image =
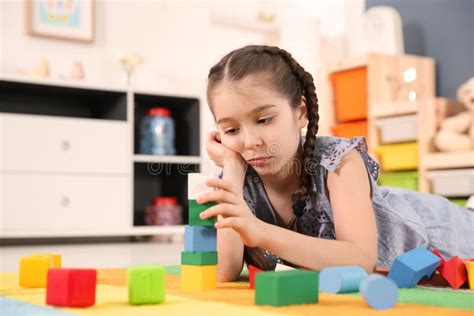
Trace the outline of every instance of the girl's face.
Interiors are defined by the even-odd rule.
[[[288,100],[276,91],[264,84],[266,81],[264,75],[250,75],[236,82],[223,82],[216,87],[211,96],[211,106],[220,136],[223,144],[241,155],[246,162],[254,168],[259,175],[268,175],[288,171],[288,169],[283,169],[289,162],[293,162],[296,157],[300,143],[301,129],[307,125],[306,106],[303,100],[297,108],[292,108]]]

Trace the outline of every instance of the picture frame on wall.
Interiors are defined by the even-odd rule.
[[[94,39],[94,31],[95,27],[94,18],[94,0],[25,0],[25,21],[26,31],[28,35],[54,39],[87,42],[92,42]]]

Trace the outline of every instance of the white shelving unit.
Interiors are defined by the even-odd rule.
[[[79,237],[159,235],[183,234],[185,226],[146,226],[144,222],[144,209],[151,199],[157,196],[176,196],[183,209],[184,223],[187,222],[187,210],[186,173],[199,172],[201,167],[200,146],[200,97],[171,93],[146,91],[77,82],[48,79],[36,79],[0,74],[0,238]],[[139,145],[138,128],[145,109],[161,105],[170,109],[176,126],[176,156],[161,156],[143,155],[138,152]]]

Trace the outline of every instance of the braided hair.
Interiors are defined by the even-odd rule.
[[[249,45],[233,51],[224,56],[218,63],[211,68],[208,77],[207,99],[210,105],[212,93],[219,83],[225,80],[230,81],[237,81],[249,75],[262,73],[269,75],[273,88],[288,99],[292,107],[298,107],[304,95],[306,102],[308,123],[306,137],[303,148],[302,169],[299,186],[298,196],[293,206],[294,214],[298,217],[302,216],[306,200],[309,193],[310,175],[314,172],[315,164],[313,158],[319,119],[318,108],[318,102],[313,77],[286,51],[275,46],[257,45]]]

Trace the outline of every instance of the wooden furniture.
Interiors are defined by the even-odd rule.
[[[201,166],[200,147],[200,100],[193,96],[133,90],[124,88],[90,86],[84,83],[47,80],[39,80],[0,75],[0,238],[108,236],[171,234],[181,234],[184,230],[183,226],[145,226],[144,213],[145,207],[155,196],[176,196],[183,209],[184,222],[187,223],[187,173],[199,171]],[[146,108],[161,106],[170,108],[175,123],[177,156],[152,156],[139,154],[139,123]]]
[[[419,169],[419,190],[425,192],[432,192],[430,180],[426,177],[428,172],[434,170],[444,170],[465,168],[474,168],[474,149],[454,152],[441,152],[437,150],[433,144],[433,138],[438,130],[442,119],[448,117],[455,115],[462,111],[466,110],[465,106],[455,101],[442,98],[433,98],[419,105],[419,158],[420,162]],[[474,122],[474,111],[472,111],[472,117]],[[474,194],[474,188],[471,188],[472,194]]]

